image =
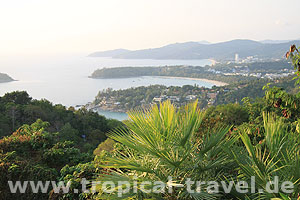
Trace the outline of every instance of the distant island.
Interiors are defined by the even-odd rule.
[[[295,43],[299,43],[299,40],[293,41],[277,41],[267,40],[263,41],[243,40],[233,40],[225,42],[216,43],[200,42],[194,42],[178,43],[172,44],[158,48],[137,50],[132,51],[125,49],[119,49],[107,51],[103,51],[95,52],[89,55],[91,57],[108,57],[126,59],[214,59],[219,61],[222,60],[233,60],[236,54],[243,59],[252,56],[256,57],[260,59],[279,59],[283,57],[286,51],[286,48]]]
[[[3,73],[0,73],[0,83],[9,82],[13,81],[15,80],[8,75]]]

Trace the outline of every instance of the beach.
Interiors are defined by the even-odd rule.
[[[157,77],[164,78],[179,79],[195,80],[203,81],[206,82],[211,83],[217,86],[224,86],[228,85],[227,83],[219,81],[206,79],[201,78],[197,78],[183,77],[166,76],[154,76]]]

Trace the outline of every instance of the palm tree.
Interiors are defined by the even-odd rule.
[[[120,147],[115,150],[112,156],[105,156],[100,159],[105,172],[99,176],[99,180],[104,181],[114,181],[127,180],[133,187],[134,181],[137,183],[136,191],[122,195],[122,198],[135,199],[197,199],[215,199],[219,198],[219,194],[209,192],[209,185],[204,185],[200,188],[193,185],[189,188],[196,191],[191,193],[185,181],[189,178],[196,181],[216,180],[223,176],[225,167],[230,161],[224,150],[234,144],[235,138],[227,135],[230,127],[222,128],[215,132],[208,132],[200,136],[195,137],[195,134],[199,128],[204,115],[197,107],[197,102],[190,104],[178,109],[168,101],[158,105],[154,105],[150,110],[133,110],[128,113],[130,120],[125,122],[127,129],[118,129],[108,136],[119,143]],[[150,184],[142,188],[139,184],[145,181],[164,183],[164,187],[158,192],[153,192],[154,186]],[[100,188],[100,193],[99,198],[109,199],[118,198],[116,191],[106,196]],[[146,192],[146,189],[151,189],[151,192]]]
[[[281,198],[285,200],[292,199],[299,199],[300,189],[300,136],[298,132],[288,127],[286,123],[284,123],[282,118],[276,119],[274,115],[270,114],[263,114],[264,122],[264,139],[258,145],[253,145],[248,135],[248,130],[243,131],[240,136],[246,149],[244,151],[239,148],[235,148],[232,155],[233,155],[238,165],[239,174],[238,178],[247,181],[249,184],[251,177],[255,179],[255,188],[252,190],[256,192],[252,194],[248,193],[244,197],[239,194],[236,196],[242,199],[248,198],[251,199],[264,199]],[[284,191],[280,187],[284,181],[291,181],[294,185],[294,189],[292,193],[288,193]],[[277,179],[278,180],[279,190],[278,192],[274,191],[275,188],[268,188],[267,184]]]

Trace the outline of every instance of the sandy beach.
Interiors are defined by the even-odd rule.
[[[166,76],[156,76],[161,78],[165,77],[166,78],[183,79],[196,80],[208,82],[213,84],[217,86],[223,86],[228,85],[227,83],[219,81],[206,79],[198,78],[182,77]]]

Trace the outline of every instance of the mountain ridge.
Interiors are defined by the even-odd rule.
[[[91,54],[88,56],[97,57],[109,57],[123,59],[205,59],[228,60],[233,60],[236,53],[241,58],[245,58],[249,56],[257,56],[258,58],[273,59],[278,59],[283,57],[285,53],[289,46],[295,43],[300,43],[299,40],[290,41],[282,43],[272,42],[274,43],[264,43],[260,41],[256,41],[247,39],[236,39],[234,40],[216,43],[209,43],[193,42],[175,43],[156,48],[136,50],[119,49],[107,51],[97,52]]]

